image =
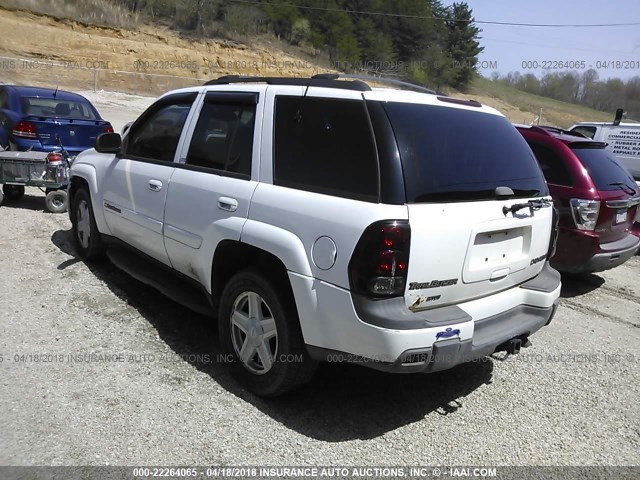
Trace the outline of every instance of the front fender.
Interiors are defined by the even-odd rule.
[[[89,188],[94,215],[98,231],[103,234],[111,235],[111,233],[106,222],[102,205],[102,196],[98,186],[96,169],[93,165],[85,163],[79,163],[77,157],[71,168],[70,175],[72,183],[74,178],[80,178],[85,181]]]

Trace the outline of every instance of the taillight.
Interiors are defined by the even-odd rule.
[[[600,205],[599,201],[576,199],[571,199],[570,203],[572,215],[577,229],[588,231],[593,231],[596,225],[599,213]]]
[[[20,121],[15,124],[12,130],[12,134],[14,137],[23,138],[37,139],[37,135],[35,125],[34,123],[26,121]]]
[[[114,130],[111,125],[107,125],[105,128],[103,133],[114,133]]]
[[[552,205],[552,228],[550,240],[547,254],[546,259],[549,260],[553,257],[556,251],[556,245],[558,237],[558,227],[559,219],[558,212],[554,205]]]
[[[351,289],[356,292],[367,296],[384,297],[393,297],[403,295],[405,289],[408,267],[411,230],[407,221],[396,221],[388,220],[374,223],[367,228],[361,237],[353,253],[349,266],[349,273]]]
[[[49,152],[46,157],[46,161],[49,163],[55,163],[62,162],[63,158],[61,154],[57,152]]]

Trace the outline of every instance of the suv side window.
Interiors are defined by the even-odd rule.
[[[356,100],[350,100],[289,96],[277,96],[275,112],[274,184],[303,190],[359,200],[378,201],[379,181],[377,155],[369,120],[364,102]]]
[[[243,178],[250,178],[252,157],[256,108],[255,104],[241,103],[220,103],[213,101],[207,101],[203,106],[193,134],[192,140],[186,158],[186,164],[212,170],[238,174]]]
[[[181,96],[175,103],[163,101],[143,114],[144,118],[134,124],[127,136],[124,156],[139,159],[173,162],[177,147],[184,125],[192,104],[193,99],[187,99]]]
[[[548,183],[563,186],[572,186],[573,184],[570,174],[563,161],[552,149],[538,144],[531,143],[529,144],[535,155],[546,179]]]

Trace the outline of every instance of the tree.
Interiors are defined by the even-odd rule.
[[[463,90],[469,85],[476,73],[476,67],[479,55],[485,48],[480,46],[478,41],[481,30],[474,25],[474,19],[472,15],[472,11],[466,3],[454,3],[448,11],[448,17],[446,23],[448,29],[447,44],[447,51],[452,63],[452,85],[456,88]]]
[[[281,0],[277,0],[263,6],[268,21],[273,31],[279,38],[282,36],[287,40],[291,40],[291,33],[293,24],[299,16],[298,9],[288,3]]]
[[[291,33],[291,44],[297,45],[309,39],[311,34],[311,30],[309,21],[307,18],[301,17],[293,22]]]

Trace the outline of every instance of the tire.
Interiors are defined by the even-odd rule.
[[[25,193],[25,187],[22,185],[11,185],[5,184],[2,188],[4,195],[7,199],[12,201],[21,199]]]
[[[100,258],[104,253],[104,247],[96,224],[90,196],[89,192],[84,188],[80,188],[74,193],[71,209],[71,213],[72,231],[76,250],[81,258],[88,260]]]
[[[67,211],[68,205],[68,196],[66,190],[55,190],[48,192],[45,198],[45,204],[48,211],[52,213],[63,213]]]
[[[0,190],[0,205],[1,205],[4,199],[4,195]]]
[[[307,383],[313,376],[318,363],[309,358],[304,345],[298,317],[291,291],[287,284],[279,286],[256,269],[247,269],[235,275],[226,285],[221,296],[218,319],[220,340],[226,358],[232,358],[232,373],[239,383],[248,390],[262,397],[273,397],[285,394]],[[246,354],[241,353],[246,349]]]

